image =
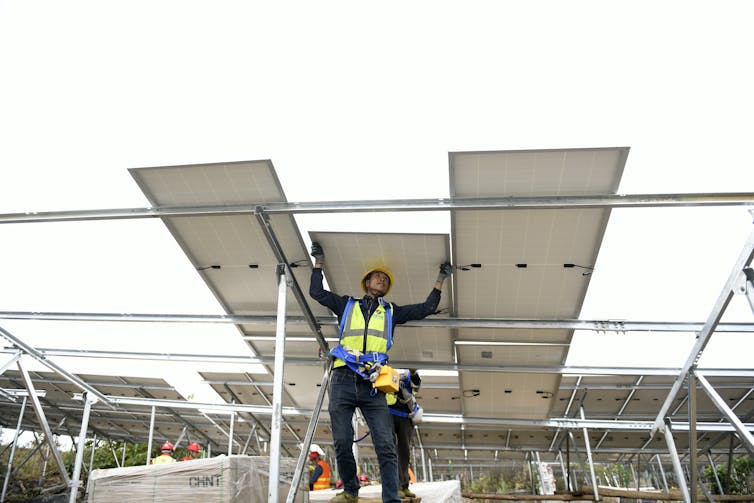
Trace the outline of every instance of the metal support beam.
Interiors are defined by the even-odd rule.
[[[149,429],[149,434],[147,446],[147,451],[146,460],[145,464],[148,466],[151,461],[151,455],[153,439],[154,428],[155,420],[155,408],[154,404],[151,408],[150,424]]]
[[[584,426],[583,431],[585,446],[587,455],[590,471],[593,488],[594,500],[599,502],[601,499],[599,495],[598,485],[595,472],[592,455],[589,437],[588,434],[588,429]],[[580,412],[580,416],[582,420],[585,420],[585,416],[584,412],[583,401],[579,408]]]
[[[278,287],[277,321],[276,336],[273,395],[270,448],[270,463],[268,493],[268,503],[278,503],[278,484],[280,469],[281,435],[282,418],[282,402],[285,350],[286,311],[287,291],[289,283],[286,273],[286,268],[285,264],[280,264],[277,271]]]
[[[688,415],[690,428],[688,433],[689,439],[689,466],[690,474],[689,488],[691,503],[697,503],[698,469],[698,447],[697,443],[696,416],[697,411],[696,384],[694,369],[692,368],[688,375]]]
[[[715,330],[734,293],[734,288],[738,281],[742,270],[749,266],[754,255],[754,230],[752,230],[738,257],[720,294],[713,307],[709,316],[702,329],[697,335],[697,339],[673,386],[655,419],[652,435],[661,427],[671,405],[682,386],[689,372],[697,363],[712,334]]]
[[[746,296],[750,306],[750,307],[754,313],[754,269],[750,268],[744,268],[743,272],[745,280],[745,284],[742,293]]]
[[[298,303],[299,307],[304,314],[304,317],[311,330],[315,335],[317,341],[323,354],[329,354],[329,347],[313,314],[310,309],[303,292],[297,282],[288,265],[290,263],[286,256],[266,213],[257,208],[256,215],[259,222],[271,248],[283,270],[278,272],[278,274],[284,274],[286,281]]]
[[[711,453],[707,450],[707,455],[716,483],[720,496],[725,494],[719,476],[717,472],[716,466],[713,460]]]
[[[295,499],[301,479],[306,461],[308,460],[309,448],[315,432],[325,395],[328,390],[330,377],[332,372],[332,368],[333,360],[329,359],[323,375],[318,396],[313,409],[308,426],[297,461],[293,479],[286,499],[286,503],[293,503]]]
[[[179,436],[174,443],[174,449],[177,449],[186,434],[188,427],[187,425],[184,425]]]
[[[746,192],[727,193],[638,194],[572,195],[568,196],[550,195],[522,197],[490,197],[486,198],[462,197],[391,200],[359,200],[345,201],[250,203],[239,205],[218,205],[104,209],[16,213],[0,214],[0,223],[25,223],[156,218],[240,214],[297,214],[375,212],[388,211],[433,211],[499,209],[597,208],[691,207],[696,206],[748,206],[754,204],[754,193]]]
[[[750,452],[754,453],[754,437],[736,415],[728,406],[723,398],[718,394],[707,380],[703,374],[697,373],[696,376],[702,387],[714,404],[728,419],[735,429],[738,435],[744,442]]]
[[[61,455],[54,442],[51,431],[35,389],[27,370],[23,364],[23,360],[19,360],[17,364],[23,378],[26,387],[31,399],[33,407],[40,425],[44,431],[47,442],[51,449],[60,473],[67,486],[71,482]]]
[[[14,438],[8,460],[8,463],[3,485],[2,492],[0,495],[0,503],[4,502],[6,493],[10,479],[15,451],[17,446],[18,438],[21,432],[21,426],[27,402],[27,397],[24,395],[14,435]]]
[[[730,485],[732,477],[732,472],[733,466],[732,466],[734,442],[735,438],[735,434],[731,432],[730,436],[729,447],[727,455],[727,466],[726,477],[725,492],[726,494],[730,492]]]
[[[704,326],[704,322],[673,321],[583,320],[567,319],[475,318],[448,317],[408,321],[404,326],[409,327],[440,328],[530,329],[553,330],[579,330],[601,332],[651,332],[655,333],[674,332],[699,332]],[[275,317],[266,315],[226,315],[182,314],[117,313],[0,311],[0,319],[47,321],[135,322],[142,323],[202,323],[258,325],[275,326]],[[715,332],[754,332],[754,323],[719,323]],[[333,316],[311,317],[314,324],[322,326],[338,326],[337,318]],[[313,322],[306,316],[291,316],[286,320],[289,325],[309,325]],[[253,336],[255,340],[272,340],[275,336]],[[301,340],[317,341],[316,337],[305,337]]]
[[[691,503],[688,486],[687,487],[686,479],[676,447],[673,437],[673,433],[670,420],[667,419],[663,426],[662,432],[666,441],[673,465],[677,483],[682,494],[685,503]]]
[[[657,463],[659,470],[662,479],[664,492],[667,493],[669,492],[669,488],[668,485],[667,480],[660,456],[659,453],[656,457]]]
[[[109,402],[106,397],[97,390],[89,385],[81,379],[67,371],[48,359],[45,355],[29,345],[25,343],[7,331],[0,327],[0,335],[9,341],[22,351],[35,359],[47,367],[64,377],[72,383],[78,386],[83,390],[88,392],[96,397],[112,408],[115,408]]]
[[[228,456],[233,455],[233,441],[234,431],[235,415],[237,414],[233,410],[230,414],[230,423],[228,437]]]
[[[9,368],[19,360],[23,354],[22,352],[17,350],[18,351],[14,351],[9,360],[0,365],[0,374],[2,374]],[[16,398],[12,398],[14,402]]]
[[[92,447],[90,452],[89,467],[89,471],[93,470],[94,457],[96,449],[97,443],[97,437],[96,433],[93,437],[92,443]]]
[[[480,372],[515,373],[569,374],[583,376],[595,375],[644,376],[678,376],[680,367],[605,367],[548,365],[506,366],[478,364],[457,364],[452,362],[402,361],[395,363],[400,363],[403,368],[417,368],[431,370],[467,371]],[[262,356],[252,357],[232,355],[217,355],[154,353],[108,351],[87,351],[72,349],[59,349],[41,348],[37,351],[45,358],[61,356],[75,357],[177,361],[267,365],[274,362],[274,356]],[[754,370],[745,368],[703,368],[704,375],[719,377],[754,377]],[[300,365],[322,365],[321,357],[287,357],[285,362]],[[272,385],[268,382],[237,381],[221,381],[233,385],[252,385],[257,386]],[[103,386],[128,387],[133,388],[133,384],[102,383]],[[667,389],[669,385],[656,386],[644,385],[649,389]],[[150,385],[143,388],[156,389],[175,389]],[[566,384],[562,389],[574,389]],[[43,382],[56,382],[44,378]],[[218,383],[211,380],[204,380],[208,383]],[[601,389],[598,384],[594,389]]]
[[[90,397],[87,393],[83,398],[85,399],[83,415],[81,422],[81,427],[78,439],[78,446],[76,454],[72,478],[70,482],[70,492],[69,503],[75,503],[77,499],[80,480],[81,467],[82,465],[89,419],[91,409],[91,405],[97,401],[97,397]]]
[[[566,439],[566,477],[567,487],[569,491],[573,491],[573,479],[571,470],[570,457],[570,432],[565,435]]]

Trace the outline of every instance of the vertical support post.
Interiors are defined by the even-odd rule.
[[[430,482],[434,481],[433,474],[432,462],[432,458],[430,456],[428,460],[429,476],[429,480]]]
[[[228,456],[233,455],[233,443],[234,427],[235,415],[235,411],[232,411],[230,415],[230,424],[228,438]],[[232,402],[235,403],[235,401]]]
[[[591,477],[594,493],[594,501],[600,501],[597,482],[594,467],[591,450],[590,443],[588,435],[588,429],[584,426],[583,431],[585,444],[590,470]],[[585,420],[585,414],[584,412],[583,401],[579,408],[580,412],[580,416],[582,420]]]
[[[119,468],[122,467],[122,466],[119,460],[115,449],[113,445],[111,440],[108,440],[109,446],[110,444],[110,449],[117,467]],[[91,469],[91,464],[90,467]]]
[[[629,459],[629,468],[630,468],[633,479],[635,480],[637,479],[637,475],[633,465]]]
[[[727,467],[725,487],[725,494],[729,494],[730,490],[730,486],[732,475],[732,464],[734,444],[735,438],[735,434],[731,432],[730,437],[729,448],[727,460]]]
[[[90,454],[89,467],[89,471],[93,470],[93,465],[96,446],[97,437],[96,433],[93,437],[92,446]]]
[[[60,473],[66,485],[70,485],[70,479],[61,455],[53,441],[52,433],[43,410],[32,381],[23,363],[23,360],[19,360],[17,364],[22,376],[38,420],[40,425],[44,431],[47,442],[51,449]]]
[[[563,461],[563,457],[562,450],[558,450],[558,457],[561,469],[561,473],[563,474],[564,487],[565,491],[569,491],[570,489],[568,485],[568,478],[565,466]]]
[[[39,484],[40,486],[44,485],[44,484],[46,477],[46,472],[49,458],[50,454],[50,449],[48,444],[46,447],[46,452],[44,458],[43,466]]]
[[[320,391],[314,406],[307,431],[304,438],[301,452],[299,456],[290,489],[286,499],[286,503],[293,503],[301,480],[305,465],[309,452],[309,447],[313,438],[318,421],[319,416],[324,400],[325,395],[327,391],[332,369],[333,360],[329,360],[323,375],[320,387]]]
[[[663,484],[664,492],[667,493],[669,492],[669,489],[664,469],[661,461],[659,453],[656,457]]]
[[[122,448],[121,465],[122,467],[125,466],[126,448],[126,443],[124,440]]]
[[[284,263],[277,266],[278,292],[278,298],[276,328],[274,372],[273,381],[273,397],[271,425],[270,452],[270,467],[268,485],[268,503],[278,503],[278,483],[280,470],[281,437],[282,415],[282,399],[284,368],[285,346],[286,309],[288,281],[286,273],[286,267]]]
[[[9,482],[12,469],[12,465],[15,452],[19,435],[20,435],[23,416],[24,415],[27,401],[27,397],[24,395],[18,419],[10,454],[9,457],[7,469],[0,498],[0,502],[5,502],[5,496]]]
[[[719,491],[719,494],[722,495],[724,494],[722,485],[717,472],[715,464],[711,455],[710,451],[708,449],[707,454],[707,456],[714,475],[715,480]]]
[[[422,478],[423,482],[427,482],[429,481],[427,475],[427,468],[425,450],[423,447],[420,450],[421,455],[422,469]]]
[[[78,439],[78,447],[75,459],[73,473],[70,483],[70,492],[69,503],[76,503],[80,481],[80,475],[88,427],[91,405],[97,401],[97,397],[91,396],[85,391],[82,396],[84,403],[84,409],[81,423],[81,427]]]
[[[566,434],[566,474],[565,472],[567,490],[574,491],[571,474],[570,457],[570,432]]]
[[[641,491],[641,470],[640,457],[640,453],[637,453],[637,476],[636,480],[637,486],[637,491]]]
[[[536,493],[536,483],[534,477],[534,475],[532,469],[532,463],[531,452],[527,452],[527,458],[526,456],[529,476],[531,488],[531,492],[534,496]]]
[[[146,460],[145,464],[148,466],[151,461],[151,452],[152,448],[154,427],[155,419],[155,406],[152,406],[151,409],[150,423],[148,441],[147,445]]]
[[[685,503],[690,503],[690,498],[689,491],[679,456],[678,455],[672,433],[671,423],[669,418],[666,418],[663,432],[673,465],[677,483],[678,483],[680,489]]]
[[[690,499],[691,503],[697,503],[698,467],[698,454],[696,420],[697,397],[696,396],[696,380],[695,367],[692,367],[688,375],[688,407],[689,429],[689,459],[690,481],[689,485]]]

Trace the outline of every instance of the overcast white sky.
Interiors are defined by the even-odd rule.
[[[448,151],[631,146],[619,193],[754,192],[752,157],[754,6],[751,2],[502,2],[419,2],[0,1],[0,213],[149,206],[127,168],[271,158],[289,201],[448,197]],[[0,310],[183,313],[220,313],[220,308],[163,225],[155,220],[0,225]],[[752,215],[741,208],[613,210],[581,319],[705,321],[752,226]],[[148,351],[244,353],[245,346],[232,326],[189,325],[62,323],[0,320],[2,327],[35,346]],[[690,335],[576,334],[569,364],[681,365],[691,345]],[[751,367],[751,336],[716,336],[702,364]],[[370,230],[449,232],[449,215],[437,214],[370,220]],[[353,218],[318,216],[298,218],[304,237],[311,230],[364,229],[364,213]],[[109,373],[166,375],[174,381],[190,378],[191,367],[110,364]],[[738,321],[751,321],[751,312],[742,298],[735,298],[730,312]],[[95,371],[81,362],[59,361],[75,371]]]

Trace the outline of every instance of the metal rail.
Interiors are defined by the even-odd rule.
[[[498,318],[431,318],[409,321],[403,326],[412,327],[443,328],[486,328],[576,330],[603,332],[697,332],[704,327],[704,322],[678,321],[663,322],[649,321],[608,320],[537,319]],[[0,319],[50,321],[138,322],[171,323],[205,323],[257,325],[275,326],[276,319],[275,315],[205,315],[130,313],[42,312],[22,311],[0,311]],[[737,322],[739,323],[718,323],[715,332],[754,332],[754,323]],[[289,316],[286,321],[287,325],[310,326],[310,318],[303,316]],[[337,319],[331,315],[327,317],[313,317],[313,322],[322,326],[337,326]],[[314,341],[314,336],[306,339]]]
[[[184,216],[243,214],[255,214],[260,211],[271,214],[342,213],[388,211],[433,211],[501,209],[621,208],[712,206],[743,206],[754,205],[754,193],[748,192],[725,193],[639,194],[619,194],[478,198],[461,197],[390,200],[365,200],[308,202],[250,203],[238,205],[219,205],[130,208],[32,212],[0,214],[0,223],[24,223],[178,217]]]

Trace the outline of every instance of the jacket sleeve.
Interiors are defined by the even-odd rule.
[[[309,295],[320,304],[328,308],[337,316],[339,321],[345,309],[349,298],[346,296],[339,296],[323,288],[323,273],[321,268],[313,268],[310,281]]]
[[[312,484],[317,481],[318,478],[322,475],[323,471],[323,469],[321,465],[317,464],[315,468],[312,472],[309,479],[309,483]]]
[[[441,296],[440,290],[433,288],[426,300],[422,303],[403,306],[398,306],[394,304],[393,321],[394,325],[406,323],[407,321],[418,320],[422,319],[436,312]]]

